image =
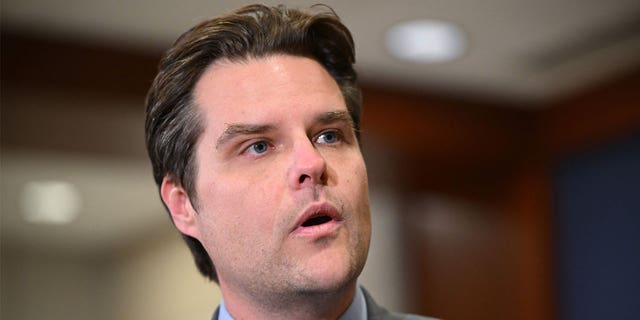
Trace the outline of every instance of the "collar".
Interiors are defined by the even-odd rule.
[[[367,320],[367,308],[365,298],[361,287],[358,284],[352,303],[345,312],[338,320]],[[233,320],[233,318],[228,311],[225,304],[223,299],[220,303],[219,309],[218,320]]]

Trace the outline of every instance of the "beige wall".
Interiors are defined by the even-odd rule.
[[[115,261],[112,269],[111,282],[113,293],[114,319],[127,320],[152,319],[156,320],[171,319],[209,319],[214,309],[218,305],[221,296],[218,287],[213,283],[209,282],[198,273],[189,251],[175,230],[168,230],[166,236],[154,239],[134,250],[128,250]]]
[[[368,259],[362,274],[359,279],[360,284],[365,287],[377,302],[391,310],[399,311],[406,310],[406,302],[401,248],[401,239],[398,202],[392,190],[372,186],[371,193],[372,229],[372,239]]]
[[[38,319],[57,320],[91,319],[96,320],[103,320],[112,319],[109,308],[110,294],[104,275],[109,273],[101,261],[85,257],[70,257],[51,252],[41,252],[26,250],[16,251],[3,247],[2,254],[1,301],[1,318],[5,320],[34,320]]]

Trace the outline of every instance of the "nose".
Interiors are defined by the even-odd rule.
[[[327,175],[326,174],[326,162],[324,158],[315,147],[311,141],[306,140],[296,145],[294,149],[293,154],[293,158],[289,172],[289,183],[292,189],[300,189],[312,186],[326,184]]]

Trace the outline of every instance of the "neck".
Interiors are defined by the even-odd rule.
[[[220,285],[225,302],[225,306],[235,320],[246,319],[337,319],[345,312],[352,302],[354,298],[356,286],[356,282],[354,281],[339,289],[328,292],[315,292],[275,293],[272,294],[264,293],[256,295],[252,294],[246,294],[241,291],[235,290],[226,285],[221,280]]]

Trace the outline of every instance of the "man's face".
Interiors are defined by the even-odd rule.
[[[314,60],[286,55],[274,56],[241,62],[219,61],[208,68],[196,85],[194,93],[195,101],[203,116],[205,128],[197,146],[196,156],[197,172],[196,176],[197,206],[192,235],[201,241],[213,260],[223,289],[250,290],[254,293],[275,292],[321,292],[335,290],[355,281],[365,263],[370,239],[370,215],[366,169],[343,97],[337,84],[324,68]]]

